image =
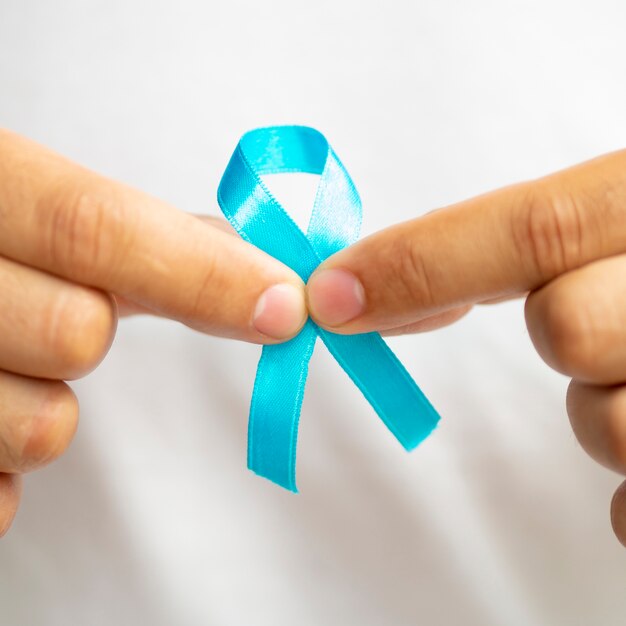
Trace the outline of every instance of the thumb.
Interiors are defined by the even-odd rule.
[[[36,144],[7,131],[0,131],[0,211],[3,227],[0,231],[0,255],[49,272],[70,281],[104,290],[157,314],[173,318],[202,331],[264,343],[286,339],[295,334],[305,322],[304,287],[295,272],[249,244],[217,227],[136,190],[93,173],[68,161]]]
[[[351,333],[398,328],[457,307],[523,293],[541,286],[560,274],[600,258],[626,252],[626,151],[620,151],[534,181],[518,184],[439,210],[417,219],[391,227],[364,239],[332,256],[317,269],[310,279],[307,288],[310,313],[317,323],[336,332]]]

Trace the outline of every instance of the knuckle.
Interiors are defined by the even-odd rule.
[[[62,180],[47,193],[42,200],[45,205],[40,212],[43,222],[41,248],[53,266],[58,266],[62,271],[81,277],[90,277],[97,268],[99,273],[114,270],[120,263],[125,249],[130,245],[128,224],[131,216],[118,190],[112,185],[91,176],[86,176],[77,182],[75,177]]]
[[[541,341],[535,342],[538,350],[547,363],[560,372],[576,377],[585,378],[595,365],[597,351],[595,342],[594,317],[587,302],[581,300],[566,286],[552,285],[549,295],[543,300],[538,311],[527,305],[527,312],[532,309],[532,315],[539,318]],[[533,301],[529,297],[528,304]]]
[[[220,269],[220,265],[217,252],[214,250],[203,258],[203,267],[200,279],[196,284],[189,300],[190,304],[189,315],[190,318],[197,327],[197,320],[215,320],[219,317],[217,313],[220,302],[227,300],[222,296],[228,291],[229,285],[225,284],[224,277]]]
[[[19,472],[25,472],[48,463],[56,459],[66,450],[76,431],[78,420],[78,402],[75,395],[68,386],[59,381],[49,382],[49,388],[37,413],[23,424],[21,436],[23,441],[19,458],[14,460]]]
[[[568,269],[579,265],[583,254],[583,226],[582,219],[583,213],[580,201],[563,184],[558,186],[542,181],[526,186],[522,200],[519,206],[517,218],[513,220],[513,228],[512,239],[518,250],[519,257],[527,266],[528,273],[542,280],[546,281]]]
[[[626,468],[626,387],[607,388],[574,380],[569,385],[567,397],[567,410],[575,436],[588,455],[599,463],[622,474]]]
[[[116,310],[112,298],[103,292],[85,288],[81,288],[71,294],[64,294],[58,298],[54,305],[45,317],[43,335],[46,339],[45,344],[54,356],[54,361],[58,370],[58,377],[64,379],[79,378],[95,368],[107,353],[116,329]]]
[[[392,249],[383,251],[378,257],[396,260],[388,265],[389,272],[384,283],[390,287],[386,291],[386,297],[392,297],[401,302],[412,302],[419,308],[428,308],[434,304],[435,296],[433,288],[434,283],[428,265],[421,248],[412,237],[390,237],[388,241],[391,242]]]

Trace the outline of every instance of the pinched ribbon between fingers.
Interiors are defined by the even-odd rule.
[[[279,126],[250,131],[241,138],[221,180],[218,190],[218,201],[225,216],[243,238],[289,266],[306,282],[317,266],[329,256],[352,243],[358,238],[361,222],[361,202],[352,180],[323,135],[312,128],[300,126]],[[440,417],[406,370],[378,333],[339,335],[320,328],[310,318],[296,337],[282,344],[264,346],[256,374],[249,419],[248,442],[248,467],[253,471],[292,491],[297,491],[295,478],[297,431],[309,363],[318,335],[389,429],[407,450],[411,450],[433,430]],[[295,172],[321,175],[306,235],[302,232],[268,190],[261,175]]]

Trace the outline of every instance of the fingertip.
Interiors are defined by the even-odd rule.
[[[304,288],[290,283],[279,283],[270,287],[263,292],[257,301],[253,316],[253,326],[260,333],[266,337],[277,340],[287,340],[296,335],[305,324],[307,317],[307,313],[305,301]]]
[[[345,269],[322,269],[315,272],[311,277],[307,285],[307,301],[309,310],[313,319],[322,326],[332,329],[343,325],[359,317],[365,311],[365,291],[359,279],[351,272]]]

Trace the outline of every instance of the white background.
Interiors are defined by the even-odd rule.
[[[60,462],[26,478],[23,504],[10,534],[0,543],[0,623],[7,626],[87,624],[346,625],[622,625],[626,618],[626,559],[609,526],[608,501],[621,479],[589,461],[573,438],[563,406],[567,381],[544,366],[533,352],[524,327],[521,302],[477,310],[453,328],[390,342],[444,417],[439,429],[411,455],[404,453],[321,344],[315,352],[302,417],[299,451],[299,496],[290,495],[245,471],[246,418],[259,347],[201,336],[171,322],[139,318],[123,322],[109,357],[93,375],[75,385],[82,404],[82,422],[73,447]],[[215,187],[239,136],[251,127],[280,123],[309,123],[324,132],[353,176],[364,202],[366,233],[488,189],[535,176],[626,145],[626,6],[622,1],[319,2],[0,0],[0,124],[29,136],[94,169],[166,199],[187,212],[216,213]]]

